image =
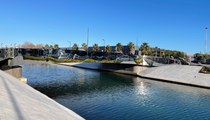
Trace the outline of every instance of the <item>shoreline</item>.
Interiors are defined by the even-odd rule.
[[[106,63],[93,63],[89,62],[77,63],[57,63],[42,61],[26,60],[27,62],[34,63],[48,64],[52,65],[67,66],[75,67],[84,69],[95,70],[110,72],[112,72],[120,74],[130,75],[134,76],[148,79],[153,80],[171,83],[191,86],[210,89],[210,74],[207,74],[199,73],[199,70],[203,67],[201,66],[197,66],[177,65],[168,65],[156,67],[151,67],[141,66],[130,64],[126,64]]]
[[[0,71],[0,83],[1,87],[0,90],[1,96],[0,103],[4,103],[0,105],[1,109],[0,110],[0,119],[5,120],[13,120],[17,119],[26,120],[31,120],[38,119],[36,120],[45,119],[50,119],[55,120],[59,119],[66,120],[72,119],[77,120],[85,120],[82,117],[70,109],[60,104],[42,93],[36,90],[30,86],[26,84],[21,83],[18,79],[1,70]],[[33,105],[33,107],[30,106]]]
[[[74,67],[82,68],[84,69],[97,70],[111,72],[123,74],[131,75],[139,77],[148,79],[153,80],[171,83],[185,85],[203,88],[206,88],[210,89],[210,74],[207,74],[199,73],[199,70],[203,67],[201,66],[197,66],[177,65],[168,65],[156,67],[146,67],[133,65],[129,67],[121,68],[121,70],[112,69],[112,68],[107,69],[106,67],[104,68],[105,65],[99,65],[104,63],[60,63],[59,65],[69,66]],[[123,64],[113,64],[113,66],[116,66],[121,65]]]

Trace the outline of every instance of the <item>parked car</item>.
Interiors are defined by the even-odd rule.
[[[210,59],[207,59],[206,62],[206,64],[210,64]]]
[[[107,58],[109,60],[116,60],[116,56],[114,55],[108,55]]]
[[[74,53],[73,59],[77,59],[77,60],[81,57],[79,55],[75,54]]]
[[[70,55],[64,54],[62,55],[61,55],[57,58],[60,59],[69,59],[73,57]]]
[[[127,55],[123,55],[116,58],[117,61],[129,61],[134,59],[132,58]]]
[[[136,59],[140,59],[140,56],[139,55],[135,55],[134,57],[135,61]]]
[[[96,56],[97,60],[102,60],[106,58],[103,56]]]

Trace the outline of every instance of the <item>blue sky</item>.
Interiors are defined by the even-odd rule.
[[[157,46],[161,48],[167,49],[180,50],[189,53],[204,52],[205,40],[205,27],[210,27],[210,0],[0,0],[0,42],[4,45],[17,44],[21,44],[26,41],[30,41],[36,44],[38,43],[47,44],[53,44],[57,43],[61,46],[65,47],[69,46],[69,40],[72,44],[77,43],[80,45],[86,41],[87,28],[89,27],[90,31],[89,38],[89,46],[91,46],[95,43],[102,45],[105,38],[106,44],[113,45],[119,42],[125,45],[130,41],[136,44],[137,38],[139,46],[142,42],[146,42],[153,47]],[[208,44],[208,51],[210,51],[210,38]]]

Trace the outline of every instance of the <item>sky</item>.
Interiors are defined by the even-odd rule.
[[[89,41],[88,45],[91,46],[95,43],[101,46],[104,45],[104,39],[106,45],[115,45],[119,42],[126,46],[130,41],[140,46],[143,42],[147,42],[152,47],[157,47],[165,49],[178,50],[183,51],[190,54],[195,53],[205,52],[206,33],[205,28],[210,26],[210,0],[0,0],[0,44],[3,46],[15,45],[20,45],[27,41],[33,42],[35,44],[58,44],[62,47],[68,47],[76,42],[80,47],[82,43],[87,43],[87,30],[89,27]],[[210,52],[210,35],[209,35],[207,47],[207,52]],[[206,32],[209,33],[210,29]]]

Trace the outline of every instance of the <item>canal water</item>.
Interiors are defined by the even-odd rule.
[[[28,80],[28,84],[38,90],[50,97],[59,103],[79,114],[81,116],[88,120],[138,120],[145,119],[143,120],[167,119],[175,120],[186,119],[192,120],[205,119],[210,119],[210,89],[205,89],[161,82],[145,79],[137,77],[129,76],[107,72],[102,72],[84,69],[63,66],[42,64],[38,63],[27,63],[23,65],[23,74]]]

